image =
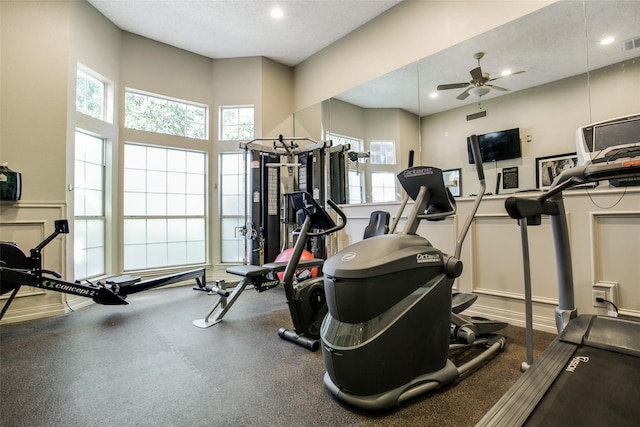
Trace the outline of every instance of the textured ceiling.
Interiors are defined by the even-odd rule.
[[[344,93],[336,98],[368,108],[401,108],[423,116],[478,102],[480,98],[472,95],[462,102],[455,97],[465,89],[440,91],[437,98],[429,98],[438,84],[466,82],[470,79],[469,71],[478,65],[473,54],[482,51],[485,55],[481,62],[482,70],[496,78],[504,68],[526,72],[498,80],[496,84],[511,91],[505,92],[494,90],[481,98],[485,100],[573,76],[583,74],[587,71],[639,57],[640,49],[626,51],[621,47],[624,40],[640,37],[640,0],[567,0],[559,1],[528,15],[423,59]],[[398,4],[401,0],[162,0],[87,0],[120,29],[212,58],[228,58],[262,56],[290,66],[294,66]],[[270,19],[270,9],[277,5],[281,6],[285,16],[280,20]],[[616,36],[615,44],[599,47],[598,40],[605,34]]]
[[[294,66],[361,26],[400,2],[402,0],[232,0],[87,0],[120,29],[215,59],[260,56],[269,58],[286,65]],[[285,12],[283,18],[277,20],[270,17],[270,10],[277,5]]]

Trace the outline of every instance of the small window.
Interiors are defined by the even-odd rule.
[[[363,203],[363,174],[361,170],[350,169],[348,173],[349,179],[349,203],[353,204],[356,203]]]
[[[395,143],[392,141],[371,141],[370,146],[370,154],[371,164],[379,164],[392,165],[396,163],[395,152]]]
[[[377,202],[396,201],[396,188],[395,184],[396,180],[396,175],[392,172],[371,172],[371,202]]]
[[[363,152],[363,140],[346,136],[331,133],[327,133],[327,139],[330,139],[334,145],[349,145],[349,150],[353,152]],[[366,158],[359,158],[356,162],[362,163],[366,163]]]
[[[220,108],[219,141],[244,141],[254,139],[254,106],[226,106]]]
[[[79,112],[101,120],[105,120],[106,100],[106,84],[78,67],[76,82],[76,110]]]
[[[125,94],[125,127],[133,129],[197,139],[207,139],[207,109],[204,105],[127,90]]]

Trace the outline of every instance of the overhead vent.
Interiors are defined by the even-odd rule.
[[[628,51],[636,48],[640,48],[640,37],[636,37],[636,38],[629,39],[622,42],[623,46],[623,51]]]
[[[487,111],[485,110],[484,110],[477,113],[471,114],[466,116],[467,120],[468,121],[484,117],[487,115]]]

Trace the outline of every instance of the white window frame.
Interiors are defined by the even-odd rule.
[[[365,167],[366,159],[360,157],[356,162],[350,161],[348,163],[347,175],[348,199],[348,203],[365,203],[365,181],[364,177],[365,173]],[[326,140],[331,140],[334,145],[349,145],[350,151],[363,152],[364,141],[361,139],[344,135],[328,132],[325,134]],[[352,179],[353,175],[357,175],[357,179]]]
[[[201,140],[208,140],[208,106],[194,102],[127,88],[125,92],[125,101],[124,124],[125,128]],[[176,107],[182,110],[184,117],[175,117],[170,107]],[[134,98],[138,100],[138,104],[133,103]],[[160,117],[164,118],[160,127]]]
[[[371,174],[371,201],[375,203],[393,201],[397,201],[397,192],[396,175],[394,172],[373,171]],[[383,185],[387,183],[384,181],[382,186],[374,184],[375,177],[384,176],[389,182],[393,182],[392,186]],[[382,197],[375,197],[379,190],[381,190],[383,195]],[[391,178],[390,180],[387,178]]]
[[[125,142],[123,154],[124,162],[123,218],[124,238],[122,243],[124,262],[123,271],[148,270],[170,267],[205,264],[208,258],[207,207],[207,181],[208,177],[207,152],[171,147]],[[135,160],[129,160],[130,155],[135,156]]]
[[[235,141],[250,140],[255,137],[255,105],[228,105],[219,107],[219,124],[218,128],[219,132],[218,137],[218,141]],[[251,118],[250,123],[244,123],[241,119],[242,113],[251,110]],[[226,113],[227,112],[236,111],[236,120],[230,121]],[[242,127],[250,127],[250,131],[243,135],[241,131]]]
[[[373,165],[395,165],[397,156],[396,155],[396,149],[397,149],[395,141],[391,140],[371,140],[369,144],[370,148],[370,163]],[[391,144],[391,150],[380,150],[376,149],[378,146],[383,147]]]
[[[354,204],[365,203],[364,188],[364,171],[357,169],[353,169],[349,168],[348,171],[348,186],[349,190],[348,195],[348,204]]]
[[[78,280],[101,276],[106,273],[106,258],[107,250],[106,227],[107,223],[105,211],[106,197],[106,139],[76,128],[75,134],[74,175],[74,278]],[[87,145],[80,140],[84,137],[100,143],[100,147],[92,152],[88,152]],[[95,154],[99,151],[99,159]]]
[[[245,152],[226,152],[219,154],[220,196],[219,205],[220,241],[220,259],[221,263],[245,264],[249,261],[247,238],[253,237],[242,232],[253,232],[246,229],[248,211],[250,203],[246,189],[247,179],[249,178],[247,160]],[[233,164],[242,166],[238,170],[226,175],[225,167]]]
[[[76,70],[76,81],[75,108],[77,112],[111,124],[113,123],[114,101],[114,84],[98,73],[83,65],[78,62]],[[85,92],[82,98],[79,92],[79,81],[82,77],[86,82],[94,82],[102,87],[99,103],[101,108],[99,114],[94,114],[88,106],[89,99],[88,88],[85,84]]]

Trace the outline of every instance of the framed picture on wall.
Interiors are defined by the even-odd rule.
[[[443,171],[443,178],[445,186],[449,189],[451,193],[454,197],[458,197],[462,195],[461,188],[461,168],[444,170]]]
[[[563,154],[536,158],[536,187],[540,189],[548,189],[553,181],[563,170],[571,168],[577,165],[577,153],[567,153]]]

